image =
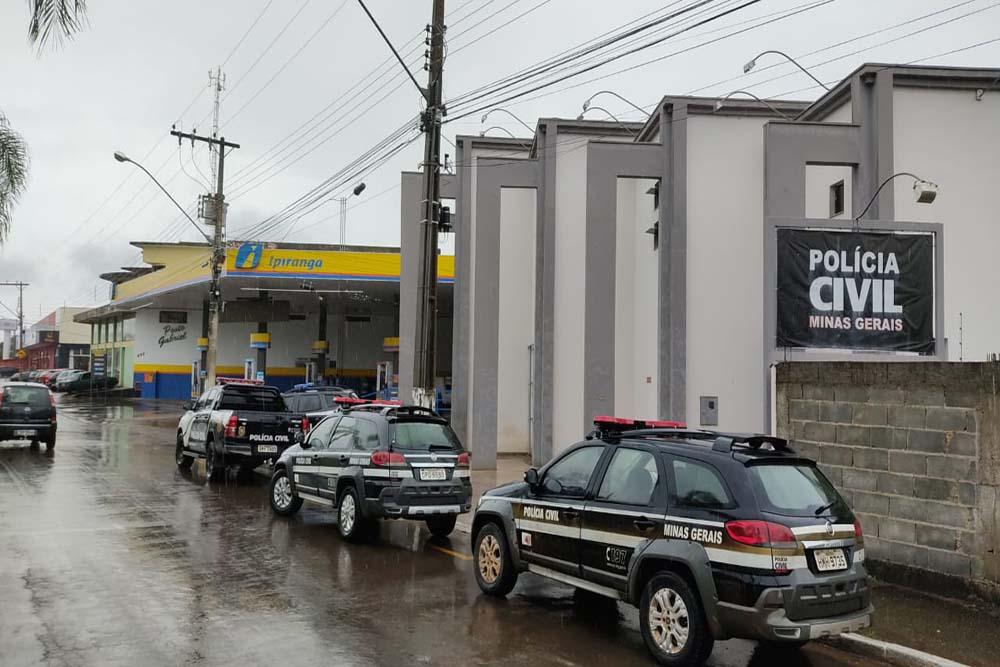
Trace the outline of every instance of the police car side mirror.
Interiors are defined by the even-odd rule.
[[[302,448],[307,449],[311,447],[310,443],[307,441],[306,436],[303,432],[300,431],[295,433],[294,438],[295,443],[301,446]]]
[[[538,470],[535,468],[530,468],[525,472],[524,477],[524,481],[533,489],[537,488],[539,481]]]

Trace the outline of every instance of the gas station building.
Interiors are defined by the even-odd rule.
[[[363,395],[375,391],[379,366],[394,386],[398,369],[400,256],[398,248],[250,242],[229,243],[221,284],[222,304],[217,374],[221,377],[254,377],[283,389],[322,378],[328,383],[350,386]],[[120,386],[132,386],[142,398],[185,399],[196,394],[207,341],[208,289],[210,278],[210,247],[203,243],[133,242],[141,250],[144,264],[101,275],[111,284],[111,299],[107,304],[76,314],[75,321],[91,325],[92,356],[103,358],[108,374],[118,377]],[[438,374],[442,385],[450,383],[452,285],[454,281],[454,257],[440,256]]]

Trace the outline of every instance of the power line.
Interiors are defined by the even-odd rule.
[[[224,67],[243,43],[267,11],[274,0],[268,0],[263,7],[257,16],[230,51],[222,63],[220,67]]]
[[[343,0],[339,6],[330,14],[310,36],[253,95],[249,98],[232,114],[226,119],[229,124],[260,95],[309,45],[326,27],[346,5],[348,0]]]
[[[305,0],[298,10],[292,16],[272,40],[258,56],[244,73],[237,80],[229,90],[223,100],[227,99],[239,85],[255,68],[293,23],[309,4],[312,0]]]

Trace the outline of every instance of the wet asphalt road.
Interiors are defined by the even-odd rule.
[[[25,443],[0,443],[0,665],[125,665],[231,664],[276,665],[393,665],[414,664],[649,665],[635,610],[524,574],[507,601],[480,596],[470,568],[468,536],[456,531],[450,540],[432,543],[419,523],[383,522],[379,538],[371,544],[350,545],[340,540],[332,512],[306,507],[290,521],[271,515],[263,474],[216,484],[206,484],[200,462],[188,475],[177,472],[172,459],[177,407],[148,404],[102,407],[79,400],[61,402],[59,440],[54,452],[30,449]],[[775,655],[748,641],[717,643],[710,665],[811,665],[819,667],[873,664],[821,644],[799,653]]]

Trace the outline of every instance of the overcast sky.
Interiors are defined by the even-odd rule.
[[[355,159],[419,111],[420,96],[395,63],[385,63],[389,52],[355,0],[218,0],[212,1],[90,0],[88,28],[66,44],[38,55],[27,45],[28,2],[11,0],[0,4],[0,109],[29,144],[32,163],[28,191],[16,209],[11,237],[0,250],[0,280],[27,280],[26,319],[32,322],[58,305],[89,305],[106,300],[107,287],[96,275],[140,260],[130,240],[198,240],[198,234],[142,172],[112,159],[115,149],[143,162],[184,206],[191,206],[207,187],[210,165],[205,147],[180,146],[167,134],[174,121],[185,130],[211,131],[212,92],[208,88],[207,70],[223,63],[226,82],[221,108],[222,134],[243,146],[228,156],[226,167],[230,233],[265,219]],[[1000,36],[1000,2],[989,0],[834,0],[813,9],[595,82],[588,80],[721,37],[811,3],[801,0],[765,0],[606,66],[504,105],[532,125],[539,116],[576,117],[585,97],[607,87],[648,109],[664,94],[721,95],[741,87],[759,95],[814,100],[819,91],[805,75],[784,63],[770,55],[750,75],[742,75],[742,64],[763,49],[781,49],[797,57],[823,81],[835,82],[865,61],[985,66],[1000,65],[1000,42],[965,48]],[[449,56],[445,64],[445,96],[448,100],[564,51],[669,4],[681,9],[692,2],[577,0],[447,0]],[[419,140],[364,178],[367,188],[348,213],[348,243],[394,245],[399,241],[399,172],[418,168],[423,144]],[[369,0],[369,7],[397,46],[417,59],[414,72],[423,83],[419,38],[430,17],[431,0]],[[265,240],[337,243],[338,205],[333,201],[267,234]],[[481,131],[478,114],[445,126],[447,138]],[[596,102],[622,119],[636,120],[640,114],[610,96]],[[699,18],[744,4],[746,0],[716,0],[702,7]],[[487,122],[520,134],[526,132],[512,118],[497,114]],[[295,131],[330,104],[330,120]],[[0,287],[0,303],[14,308],[17,291]],[[362,91],[380,65],[387,74]],[[942,10],[940,14],[896,28],[891,27]]]

